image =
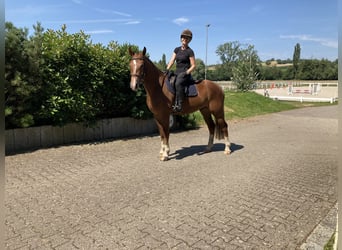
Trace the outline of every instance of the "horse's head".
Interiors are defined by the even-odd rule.
[[[145,71],[144,67],[145,61],[146,48],[144,47],[143,51],[138,53],[134,53],[129,47],[129,53],[132,57],[129,64],[130,68],[130,73],[131,77],[130,84],[131,89],[135,91],[139,88],[139,86],[143,84],[144,79],[145,75]]]

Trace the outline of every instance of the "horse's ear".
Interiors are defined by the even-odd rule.
[[[129,53],[132,57],[134,54],[134,53],[131,49],[131,47],[129,47],[128,50]]]
[[[144,47],[143,50],[143,54],[145,57],[146,51],[146,47]]]

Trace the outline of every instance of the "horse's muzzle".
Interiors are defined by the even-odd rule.
[[[130,87],[133,91],[137,91],[137,88],[138,90],[141,84],[142,86],[142,84],[139,77],[135,76],[131,76]]]

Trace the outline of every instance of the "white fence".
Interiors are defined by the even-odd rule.
[[[254,91],[258,93],[275,100],[295,101],[304,102],[328,102],[333,103],[338,101],[338,84],[336,81],[320,82],[313,81],[303,82],[287,82],[263,82],[258,84],[258,88]]]
[[[273,80],[275,81],[268,80],[270,81],[265,81],[257,82],[257,88],[267,89],[274,88],[282,88],[290,86],[297,87],[309,86],[313,84],[318,84],[323,87],[334,87],[338,86],[338,81],[298,81],[288,80],[290,81],[282,80],[284,81],[278,80]]]
[[[311,97],[295,96],[270,96],[268,97],[274,100],[279,100],[292,101],[309,102],[328,102],[333,103],[337,101],[338,99],[337,97],[333,98],[334,97],[328,98]]]

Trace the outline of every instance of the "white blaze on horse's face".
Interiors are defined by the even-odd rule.
[[[140,83],[141,85],[143,80],[144,75],[143,68],[143,59],[139,58],[133,58],[130,63],[131,79],[130,86],[133,91],[136,91],[139,87]]]
[[[137,87],[137,77],[138,79],[136,71],[137,69],[137,64],[136,60],[132,60],[131,69],[131,77],[130,86],[132,90],[136,91]]]

